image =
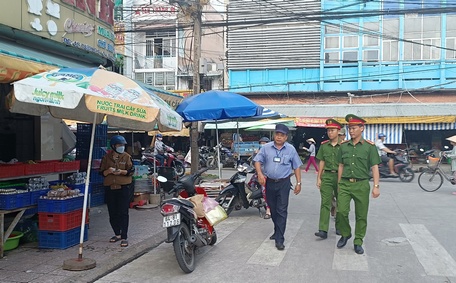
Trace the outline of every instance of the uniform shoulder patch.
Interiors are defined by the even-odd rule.
[[[349,142],[351,140],[345,140],[340,143],[341,144],[343,144]]]
[[[322,141],[321,144],[325,144],[329,142],[331,140],[324,140],[326,141]]]
[[[376,145],[375,144],[373,141],[369,140],[365,140],[366,142],[372,145]]]

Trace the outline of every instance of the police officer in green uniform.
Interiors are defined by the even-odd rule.
[[[362,246],[367,227],[367,218],[368,212],[370,187],[369,180],[370,177],[369,172],[372,168],[373,185],[372,194],[373,198],[377,198],[380,194],[379,185],[379,176],[378,165],[381,161],[374,143],[362,137],[365,120],[352,114],[348,114],[345,119],[348,123],[349,132],[351,139],[341,143],[338,158],[339,167],[338,169],[339,189],[337,207],[338,207],[339,227],[341,233],[341,237],[337,244],[338,249],[344,247],[352,235],[349,221],[350,201],[354,199],[356,220],[355,229],[354,249],[357,254],[363,254],[364,250]]]
[[[316,156],[319,161],[319,170],[317,178],[317,188],[319,188],[321,197],[320,215],[319,226],[319,231],[315,233],[315,236],[325,239],[327,238],[327,234],[329,227],[330,213],[333,194],[337,199],[338,177],[337,173],[338,167],[338,154],[340,146],[339,137],[338,135],[342,125],[334,119],[327,119],[325,122],[325,126],[329,140],[323,141]],[[336,234],[339,235],[338,224],[338,218],[336,214]]]

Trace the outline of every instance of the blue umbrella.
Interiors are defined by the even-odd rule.
[[[211,90],[206,92],[189,97],[183,100],[179,105],[176,110],[184,119],[187,122],[191,122],[209,120],[219,120],[240,118],[256,116],[260,116],[263,111],[263,107],[243,96],[235,93],[215,90]]]
[[[263,111],[263,107],[243,96],[235,93],[216,90],[212,90],[189,97],[183,100],[176,109],[176,112],[182,116],[185,122],[192,122],[210,120],[220,120],[242,118],[262,115]],[[218,164],[219,178],[221,178],[220,157],[219,146],[218,149]],[[216,131],[217,147],[219,144],[218,133],[218,129],[216,126]]]

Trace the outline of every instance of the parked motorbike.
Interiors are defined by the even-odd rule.
[[[383,163],[379,164],[379,171],[381,179],[390,178],[399,178],[403,182],[411,182],[414,178],[415,174],[410,166],[410,162],[406,150],[397,149],[395,150],[396,154],[395,155],[391,154],[388,154],[389,157],[393,158],[394,162],[394,170],[399,176],[391,176],[389,168],[387,163]]]
[[[185,169],[184,162],[180,159],[178,159],[176,154],[174,153],[174,149],[170,147],[166,147],[165,157],[164,164],[163,166],[167,167],[171,167],[175,169],[177,175],[180,176],[184,176],[185,174]],[[143,151],[141,161],[141,165],[148,165],[149,167],[151,172],[153,172],[153,170],[154,162],[156,167],[161,166],[159,161],[155,156],[152,149],[151,151],[150,147],[149,149]]]
[[[237,161],[234,156],[234,155],[229,149],[225,147],[220,143],[219,145],[214,147],[213,149],[214,149],[211,155],[209,157],[208,155],[206,166],[210,168],[212,168],[216,167],[218,158],[217,149],[218,148],[220,148],[220,162],[222,163],[223,167],[227,166],[231,166],[235,167],[237,163]]]
[[[195,268],[195,249],[207,245],[214,245],[217,240],[217,235],[214,228],[206,218],[198,218],[192,202],[183,198],[172,198],[164,201],[161,205],[161,213],[163,216],[163,227],[167,229],[167,237],[165,242],[172,243],[178,264],[185,273],[191,273]],[[197,193],[207,195],[203,188],[195,188],[195,181],[209,168],[205,168],[195,173],[182,177],[176,182],[169,193],[186,197],[190,197]],[[158,179],[161,182],[166,182],[166,178],[159,176]]]
[[[262,215],[261,208],[266,209],[266,203],[262,196],[261,186],[258,182],[256,175],[255,169],[247,164],[242,164],[237,167],[237,171],[229,180],[230,184],[220,192],[216,199],[225,210],[228,215],[233,211],[233,209],[239,210],[243,207],[245,208],[254,207],[259,210],[260,216]],[[248,187],[245,185],[246,179],[248,173],[254,173]],[[246,186],[249,191],[249,193],[246,193]]]

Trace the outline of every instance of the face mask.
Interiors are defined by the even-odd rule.
[[[125,147],[126,146],[119,146],[121,147],[117,147],[115,150],[116,152],[120,154],[123,153],[124,153]]]
[[[265,144],[260,144],[259,146],[261,149],[264,145]]]
[[[157,139],[161,141],[162,139],[162,137],[158,137]]]

